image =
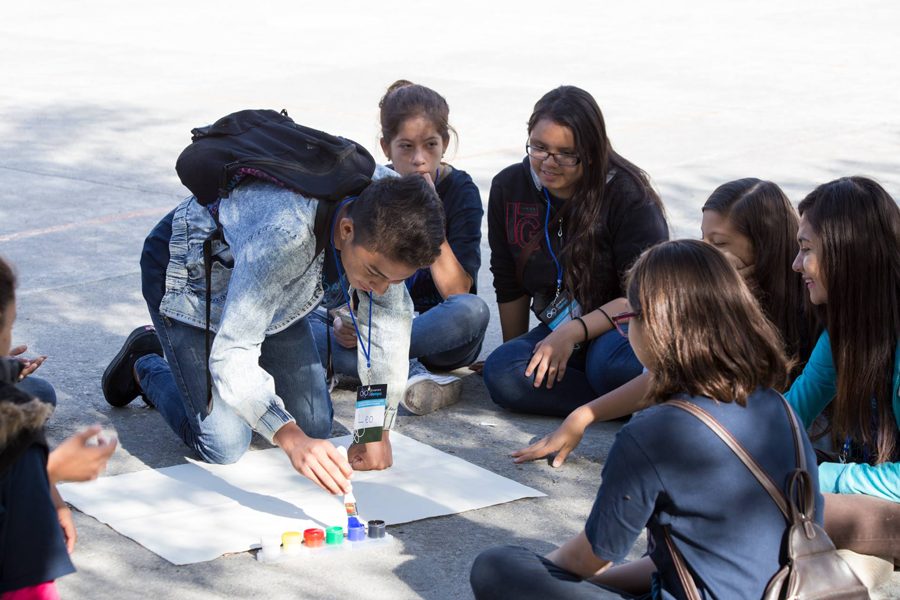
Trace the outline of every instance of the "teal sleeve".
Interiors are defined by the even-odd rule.
[[[838,463],[823,463],[818,466],[819,485],[821,493],[840,493],[838,490],[838,481],[843,470],[849,465]]]
[[[785,396],[803,422],[805,427],[809,428],[825,407],[834,399],[837,388],[837,380],[832,357],[829,337],[827,331],[822,333],[802,373],[795,381]]]
[[[819,466],[819,474],[820,488],[823,493],[862,494],[900,503],[900,463],[884,463],[874,466],[863,463],[850,463],[846,464],[830,463],[824,463]]]

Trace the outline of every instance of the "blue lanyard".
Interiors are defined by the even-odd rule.
[[[356,199],[356,197],[351,197],[343,201],[336,212],[332,225],[331,238],[331,243],[339,278],[340,283],[353,324],[359,339],[359,343],[367,362],[367,368],[371,368],[371,361],[370,357],[371,347],[372,315],[372,296],[369,291],[369,318],[368,341],[368,348],[362,344],[359,328],[352,309],[350,305],[350,299],[342,278],[341,269],[334,242],[334,229],[337,217],[342,207],[348,202]]]
[[[415,272],[413,276],[406,281],[406,285],[408,292],[414,286],[418,277],[420,273],[423,269],[420,269]],[[439,180],[441,171],[438,166],[435,182],[435,188]]]
[[[547,190],[544,186],[543,190],[547,203],[547,208],[545,220],[545,237],[548,249],[553,259],[557,269],[557,287],[556,296],[558,297],[560,293],[562,280],[562,268],[553,250],[551,245],[548,231],[550,211],[550,198]],[[562,228],[560,223],[559,237],[562,237]]]

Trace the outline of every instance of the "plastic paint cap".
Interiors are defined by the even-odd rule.
[[[286,547],[296,544],[301,544],[303,539],[302,535],[298,532],[284,532],[281,537],[281,543]]]

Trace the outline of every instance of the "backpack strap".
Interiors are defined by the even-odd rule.
[[[211,372],[209,364],[211,352],[211,333],[210,329],[211,311],[211,287],[212,265],[212,245],[213,241],[223,241],[224,239],[222,228],[216,219],[217,227],[203,243],[202,249],[203,253],[206,283],[206,294],[205,305],[206,313],[205,336],[206,364],[207,402],[207,416],[211,413],[213,406],[212,385]]]

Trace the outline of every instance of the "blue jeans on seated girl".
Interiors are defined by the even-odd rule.
[[[546,325],[540,324],[529,332],[500,346],[491,353],[485,363],[483,372],[485,384],[494,402],[504,408],[526,413],[565,417],[577,408],[621,386],[641,374],[644,369],[631,349],[628,340],[613,330],[591,341],[587,349],[576,350],[569,359],[563,379],[547,390],[546,378],[538,388],[534,387],[534,374],[530,377],[525,377],[525,371],[532,357],[535,345],[552,333]]]
[[[533,599],[563,598],[592,600],[611,599],[650,600],[651,594],[636,596],[579,577],[563,569],[547,559],[523,547],[505,546],[485,550],[475,559],[470,576],[470,581],[476,600],[500,598]]]
[[[150,313],[165,354],[165,359],[154,354],[142,357],[136,361],[135,366],[143,392],[173,431],[206,462],[225,464],[235,462],[247,451],[253,430],[223,402],[215,404],[211,413],[207,413],[206,362],[205,330],[163,317],[151,308]],[[307,435],[316,438],[326,438],[331,432],[333,409],[307,317],[303,318],[277,334],[267,336],[261,346],[260,366],[272,376],[276,394],[282,399],[285,409]]]
[[[473,294],[458,294],[450,297],[413,319],[410,343],[410,376],[421,372],[423,365],[438,370],[451,370],[473,363],[480,354],[490,315],[485,301]],[[346,348],[337,343],[321,312],[317,311],[310,319],[313,332],[323,366],[327,366],[327,336],[331,335],[332,363],[335,373],[357,379],[357,350]]]

